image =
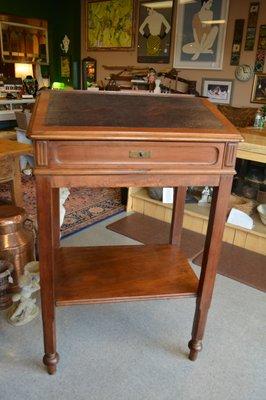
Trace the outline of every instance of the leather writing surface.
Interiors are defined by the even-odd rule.
[[[180,128],[203,129],[221,129],[224,127],[218,118],[205,106],[199,98],[170,96],[138,95],[110,93],[92,93],[84,91],[62,92],[55,91],[50,93],[49,103],[45,119],[45,126],[86,126],[111,127],[150,128]]]

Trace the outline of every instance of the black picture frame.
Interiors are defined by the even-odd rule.
[[[163,2],[159,0],[152,1],[149,8],[149,2],[142,0],[139,3],[139,13],[137,59],[138,63],[169,63],[170,59],[172,29],[173,3],[169,2],[166,2],[167,6],[162,6]],[[161,21],[161,25],[160,27],[157,20]],[[154,13],[156,13],[156,18],[154,18]],[[157,2],[159,6],[155,6]]]

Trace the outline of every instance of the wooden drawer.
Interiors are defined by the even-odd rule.
[[[126,141],[112,142],[86,141],[82,142],[68,141],[57,141],[50,144],[48,160],[50,160],[49,165],[52,168],[85,168],[102,169],[104,168],[121,169],[129,168],[135,170],[163,170],[188,169],[193,170],[195,166],[210,169],[217,169],[221,168],[223,159],[224,147],[224,143],[203,143],[171,142],[166,143],[158,142],[132,142]]]

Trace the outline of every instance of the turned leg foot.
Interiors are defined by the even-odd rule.
[[[193,340],[192,338],[188,344],[188,346],[190,350],[189,358],[191,361],[195,361],[197,358],[198,354],[202,349],[202,341],[200,340]]]
[[[56,373],[56,369],[58,361],[59,361],[59,357],[58,353],[50,354],[52,353],[46,353],[43,358],[43,363],[46,365],[48,373],[51,375]]]

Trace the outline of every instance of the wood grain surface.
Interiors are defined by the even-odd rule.
[[[86,91],[47,91],[42,92],[38,97],[28,131],[29,137],[41,139],[68,139],[77,140],[81,139],[92,140],[158,140],[168,141],[191,140],[223,140],[238,141],[242,138],[237,130],[211,102],[202,98],[185,97],[176,95],[143,95],[103,92],[93,93]]]
[[[57,305],[84,304],[88,303],[133,300],[190,296],[195,296],[198,288],[198,280],[184,255],[174,246],[166,245],[152,245],[150,246],[124,246],[92,247],[86,248],[82,247],[74,248],[64,247],[56,251],[56,264],[55,293]]]

